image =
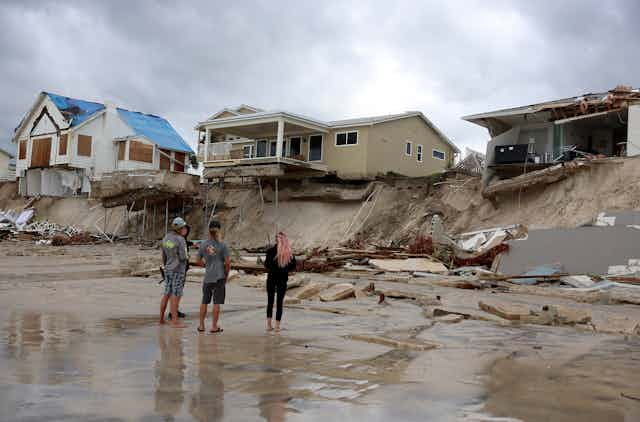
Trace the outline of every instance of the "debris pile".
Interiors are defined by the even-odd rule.
[[[0,210],[0,240],[8,239],[29,240],[36,240],[39,244],[59,246],[74,244],[79,244],[96,243],[100,238],[85,232],[74,226],[65,226],[50,222],[45,220],[41,221],[33,221],[35,214],[34,209],[30,208],[18,212],[14,210]]]

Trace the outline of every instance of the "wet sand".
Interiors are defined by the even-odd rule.
[[[0,246],[0,299],[0,420],[15,421],[85,420],[168,421],[213,420],[322,421],[335,417],[345,420],[467,421],[512,420],[535,421],[640,420],[640,402],[620,395],[640,396],[640,339],[562,327],[502,325],[491,321],[466,320],[456,324],[443,324],[425,316],[425,309],[408,301],[390,299],[388,306],[378,306],[374,297],[326,304],[314,302],[315,311],[301,306],[285,309],[284,331],[279,334],[264,332],[264,291],[241,286],[237,281],[230,283],[222,320],[225,331],[222,335],[196,334],[200,285],[187,282],[183,306],[189,328],[178,330],[156,324],[160,288],[155,279],[123,277],[118,273],[123,257],[141,252],[133,246],[49,247],[35,248],[3,242]],[[375,334],[435,344],[439,347],[425,351],[397,349],[349,339],[352,334]],[[428,290],[442,295],[447,306],[468,310],[489,293],[442,288]],[[636,307],[593,305],[595,313],[621,312],[638,315]],[[321,307],[343,308],[346,315],[320,311]],[[24,256],[7,256],[7,251],[20,251]],[[543,300],[521,296],[517,300]]]

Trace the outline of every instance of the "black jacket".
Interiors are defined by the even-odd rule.
[[[273,246],[267,250],[264,265],[268,270],[268,275],[267,280],[278,281],[287,281],[289,272],[294,271],[296,267],[296,259],[292,255],[292,258],[288,265],[284,268],[282,268],[278,265],[277,258],[277,246]]]

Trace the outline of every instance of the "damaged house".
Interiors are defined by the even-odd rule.
[[[342,179],[371,179],[381,175],[396,174],[412,177],[419,177],[441,172],[453,165],[455,155],[460,151],[422,112],[415,111],[398,114],[333,121],[324,121],[285,111],[266,111],[245,105],[224,109],[214,114],[208,119],[197,124],[196,129],[199,133],[199,159],[204,162],[203,177],[207,179],[230,177],[321,177],[331,174]]]
[[[18,156],[16,162],[16,170],[21,196],[68,196],[92,192],[92,182],[99,181],[105,177],[120,172],[146,171],[161,174],[169,172],[184,173],[188,165],[188,158],[194,152],[168,121],[158,116],[117,108],[111,102],[99,103],[66,97],[46,92],[42,92],[14,132],[12,142],[17,144]]]
[[[529,187],[537,183],[559,180],[577,167],[590,161],[615,157],[635,156],[640,154],[640,90],[621,85],[607,92],[593,93],[536,104],[466,116],[462,119],[487,128],[492,138],[486,148],[486,167],[483,173],[483,193],[487,198],[523,186]]]

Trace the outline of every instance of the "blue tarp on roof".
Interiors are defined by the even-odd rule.
[[[189,153],[194,153],[191,148],[175,130],[168,121],[158,116],[140,113],[118,108],[119,115],[131,128],[137,135],[144,136],[162,148]],[[45,92],[67,119],[71,119],[71,126],[74,127],[85,121],[93,115],[105,108],[104,104],[76,99]]]
[[[71,127],[76,126],[83,122],[96,113],[104,109],[104,105],[99,103],[86,101],[72,98],[60,96],[59,95],[45,92],[46,95],[53,101],[56,106],[64,115],[66,119],[71,119]]]
[[[158,116],[136,112],[118,108],[118,112],[121,118],[134,130],[137,135],[144,136],[155,143],[161,148],[190,153],[195,153],[191,148],[175,130],[168,121]]]

